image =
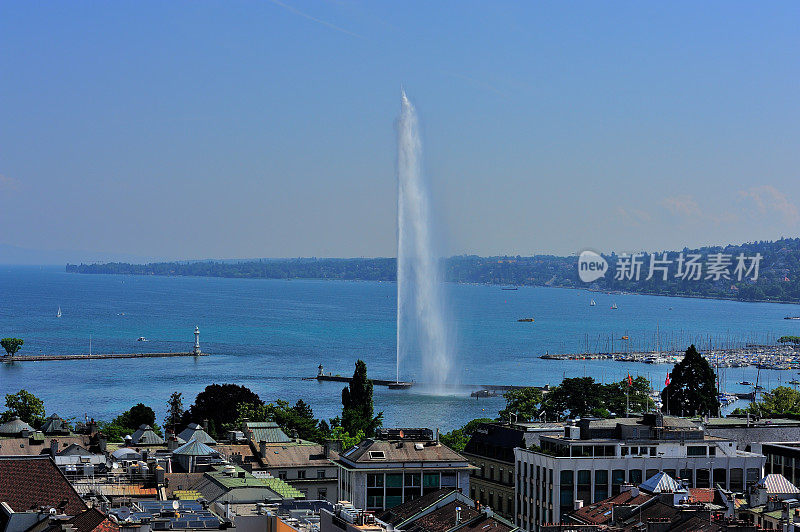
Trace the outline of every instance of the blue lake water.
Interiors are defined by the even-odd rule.
[[[207,384],[228,382],[246,385],[266,400],[302,398],[312,406],[317,416],[328,418],[340,414],[341,384],[301,380],[315,375],[320,362],[331,372],[350,376],[357,358],[365,360],[373,378],[395,378],[395,287],[394,283],[203,278],[66,274],[61,268],[0,267],[0,337],[17,336],[26,340],[21,354],[87,354],[91,335],[93,353],[191,350],[195,324],[200,327],[202,348],[210,357],[12,363],[0,365],[0,395],[25,388],[45,400],[48,412],[68,417],[110,419],[139,401],[152,406],[162,420],[170,393],[182,391],[187,405]],[[783,320],[783,316],[800,314],[795,305],[607,294],[552,288],[524,288],[510,292],[493,286],[447,285],[452,327],[456,333],[456,372],[463,383],[535,385],[556,384],[565,376],[592,376],[601,381],[622,380],[627,374],[644,375],[660,386],[671,366],[607,361],[548,361],[537,358],[546,352],[609,350],[613,337],[615,350],[654,347],[657,326],[662,348],[693,342],[763,342],[785,334],[800,335],[800,321]],[[386,425],[452,429],[475,417],[493,417],[502,406],[502,398],[473,399],[466,393],[441,396],[375,387],[375,407],[384,412]],[[746,391],[737,381],[755,379],[756,368],[724,369],[722,375],[727,391]],[[796,372],[761,371],[761,381],[769,388],[796,377]],[[420,381],[419,361],[413,356],[401,363],[401,379]],[[535,317],[535,323],[517,323],[521,317]],[[60,305],[63,317],[55,317]],[[136,342],[140,335],[150,341]]]

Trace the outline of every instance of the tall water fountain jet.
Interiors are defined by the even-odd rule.
[[[402,91],[401,112],[397,122],[398,146],[398,182],[397,215],[398,243],[397,266],[397,382],[400,378],[400,361],[413,353],[419,356],[422,363],[422,382],[430,384],[433,392],[441,392],[450,375],[452,355],[445,315],[442,278],[431,225],[430,196],[421,165],[421,144],[416,110]]]

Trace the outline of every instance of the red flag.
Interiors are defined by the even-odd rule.
[[[670,382],[670,374],[668,373],[665,380],[665,385],[668,386],[669,386]]]
[[[628,372],[628,376],[627,378],[629,387],[633,385],[633,381],[632,378]]]

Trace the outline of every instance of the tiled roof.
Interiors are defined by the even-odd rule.
[[[22,512],[42,506],[57,507],[63,500],[67,502],[64,512],[68,515],[76,515],[87,508],[76,491],[50,457],[26,457],[22,458],[0,458],[0,501],[5,501],[15,512]]]
[[[280,479],[272,477],[268,478],[260,478],[256,477],[237,466],[233,466],[235,470],[235,475],[229,475],[224,472],[224,468],[218,467],[211,471],[205,473],[205,476],[226,489],[232,489],[244,487],[257,487],[268,488],[283,498],[305,498],[301,492]]]
[[[458,529],[461,532],[509,532],[518,528],[514,526],[510,523],[497,517],[485,517],[476,519],[470,522],[465,526]]]
[[[0,435],[15,436],[26,430],[32,433],[35,432],[33,428],[18,417],[15,417],[9,421],[0,425]]]
[[[37,443],[31,444],[29,438],[4,438],[0,440],[0,456],[32,456],[39,455],[50,450],[49,445],[45,445],[41,441]]]
[[[714,490],[710,488],[689,488],[689,494],[690,502],[697,503],[710,503],[714,501]]]
[[[168,485],[166,489],[166,493],[169,498],[175,491],[189,491],[194,490],[196,485],[203,479],[205,473],[176,473],[165,473],[165,480],[168,480]]]
[[[418,498],[405,502],[386,511],[378,516],[379,520],[395,525],[401,523],[411,518],[423,510],[436,505],[437,502],[442,500],[459,490],[453,488],[443,488]]]
[[[186,442],[194,440],[210,445],[215,445],[217,442],[209,435],[205,431],[201,426],[195,423],[192,423],[177,436]]]
[[[57,414],[52,414],[45,422],[42,426],[41,431],[45,434],[69,434],[70,430],[64,420],[60,418]]]
[[[196,440],[192,440],[174,450],[172,455],[195,456],[209,456],[219,454],[216,450],[203,443]]]
[[[94,508],[85,511],[66,521],[74,526],[77,532],[91,532],[95,531],[102,532],[108,532],[112,530],[118,530],[118,527],[109,520],[105,514]]]
[[[451,530],[456,524],[456,508],[460,506],[460,524],[475,518],[482,513],[472,507],[466,505],[460,501],[453,501],[441,507],[414,520],[412,527],[405,527],[406,529],[410,528],[416,531],[422,532],[426,531],[430,532]]]
[[[288,442],[293,441],[280,428],[275,422],[244,422],[244,430],[245,436],[257,446],[262,440],[268,443],[275,443]]]
[[[783,475],[777,474],[768,474],[757,483],[757,487],[766,488],[767,493],[783,494],[800,493],[800,489],[795,486],[787,479]]]
[[[324,456],[324,446],[319,444],[293,443],[288,443],[284,444],[267,444],[266,455],[260,458],[264,468],[305,466],[312,467],[329,467],[334,465]],[[333,459],[338,458],[338,454],[332,452],[330,458]]]
[[[466,463],[467,459],[447,446],[434,442],[423,442],[390,440],[380,440],[366,439],[357,446],[340,455],[340,461],[364,464],[373,463],[382,464],[395,462],[399,463],[416,462],[435,462]]]
[[[598,525],[608,523],[611,518],[611,511],[612,507],[621,505],[638,506],[652,499],[653,496],[640,492],[636,497],[632,497],[633,493],[629,490],[614,496],[583,507],[572,514],[575,518],[584,523]]]
[[[139,429],[133,433],[131,442],[135,445],[161,445],[165,443],[163,438],[157,435],[149,425],[144,424],[139,427]]]

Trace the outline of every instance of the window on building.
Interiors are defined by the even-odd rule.
[[[680,469],[680,479],[685,481],[688,487],[694,487],[694,483],[693,472],[691,469]]]
[[[321,500],[327,500],[327,489],[323,488],[319,488],[321,489],[318,489],[318,498]]]
[[[645,480],[647,480],[651,478],[656,475],[659,471],[660,470],[654,469],[647,469],[645,475]]]
[[[707,488],[711,487],[710,484],[710,470],[703,468],[696,470],[696,487],[701,488]]]
[[[395,473],[393,474],[386,474],[385,483],[386,490],[385,491],[385,498],[386,508],[391,508],[403,502],[403,475],[399,473]]]
[[[285,471],[279,471],[278,474],[278,478],[281,480],[286,480],[287,478],[287,472]]]
[[[367,474],[367,503],[368,509],[384,509],[384,474],[380,473],[376,473],[374,474]]]
[[[298,470],[297,473],[297,479],[305,479],[306,477],[306,471],[304,470]]]
[[[713,482],[715,485],[718,484],[724,488],[726,488],[727,484],[727,477],[726,473],[727,473],[726,469],[722,468],[717,468],[713,470]]]
[[[717,447],[715,446],[710,446],[708,450],[708,454],[711,456],[715,456],[716,455]]]
[[[495,474],[494,476],[495,471],[494,466],[490,466],[489,469],[489,480],[494,480],[495,478]]]
[[[577,499],[583,501],[586,506],[591,502],[591,470],[579,470],[577,473]]]
[[[612,495],[617,495],[620,493],[620,489],[621,485],[625,482],[625,470],[616,469],[612,471]]]
[[[641,484],[643,480],[642,477],[642,469],[633,469],[629,471],[629,482],[635,485]]]
[[[737,492],[743,492],[744,487],[743,469],[739,468],[731,468],[730,471],[730,490]]]
[[[758,482],[760,474],[760,470],[757,468],[748,468],[746,472],[746,489],[748,489]]]
[[[325,477],[325,470],[317,470],[317,478],[320,479],[324,479]]]
[[[444,471],[441,475],[441,487],[457,487],[457,473],[444,473]]]
[[[439,489],[440,487],[440,476],[439,472],[435,472],[431,473],[427,472],[423,474],[422,482],[423,480],[423,495],[430,493]]]
[[[687,456],[705,456],[707,452],[708,446],[691,446],[691,445],[687,447]]]
[[[570,512],[573,510],[574,496],[574,492],[573,488],[574,484],[574,472],[570,470],[564,470],[560,472],[560,503],[562,515],[566,512]]]

